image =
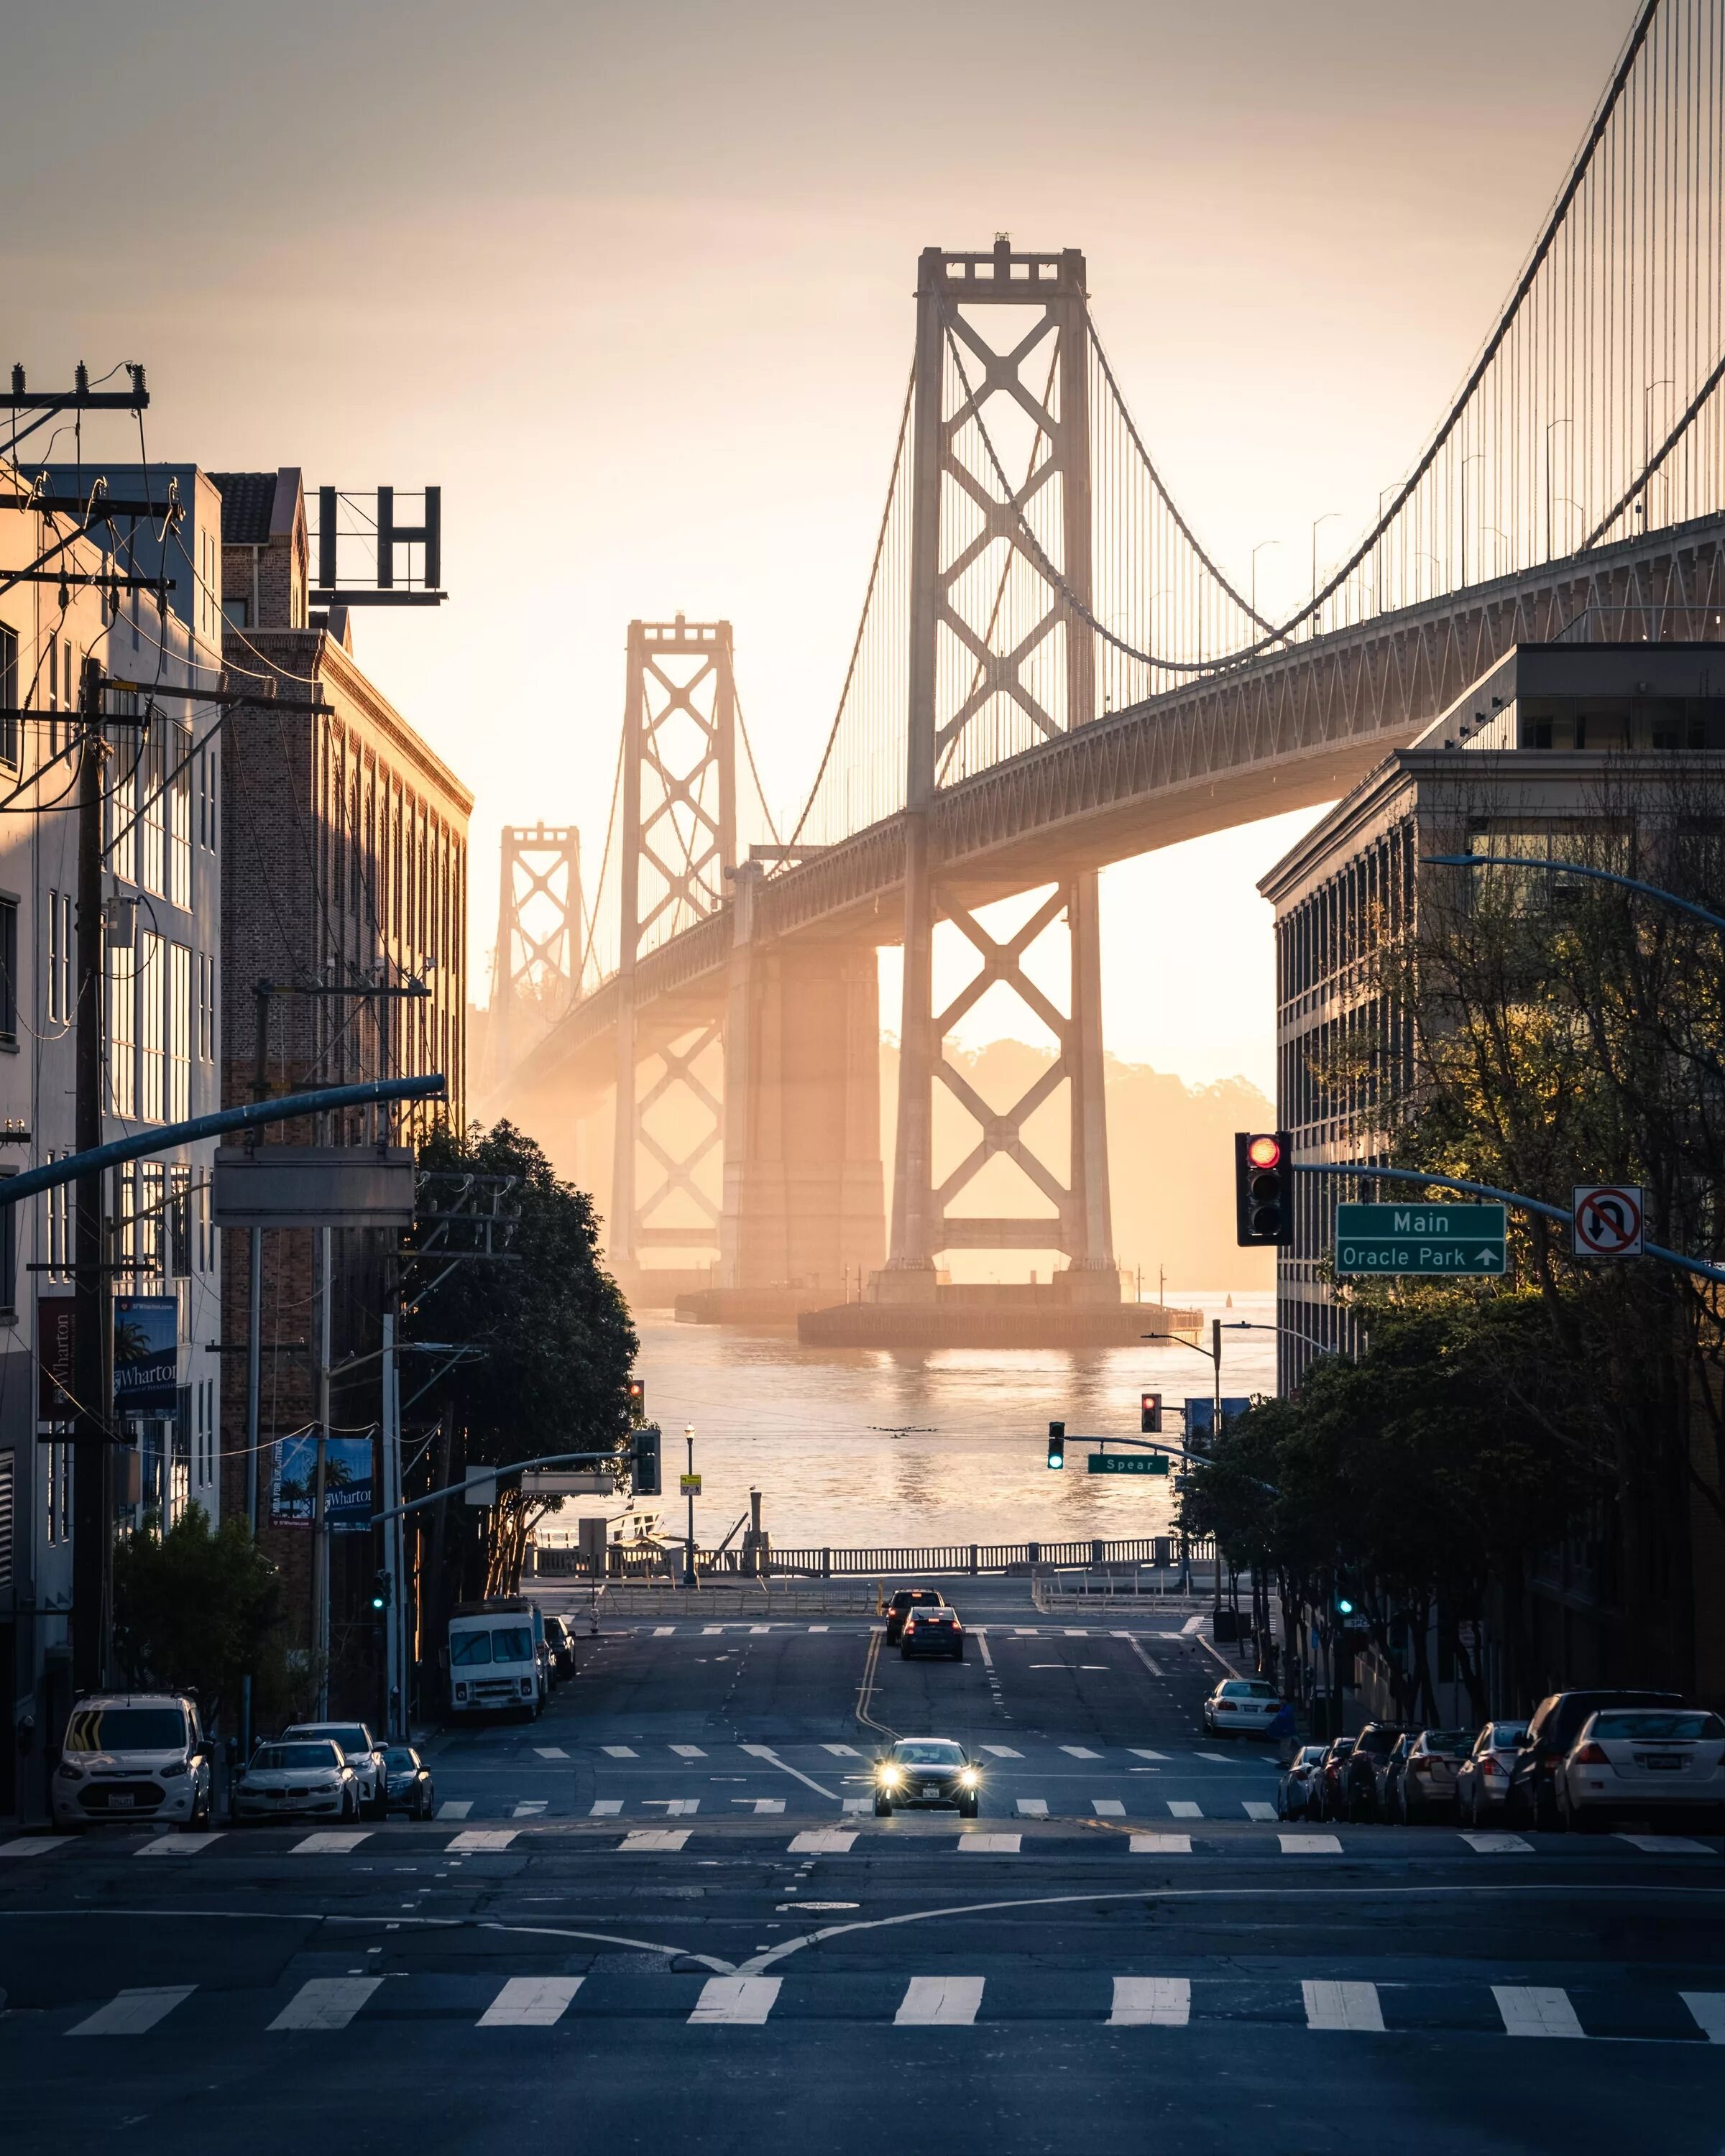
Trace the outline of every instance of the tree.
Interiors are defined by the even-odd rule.
[[[238,1700],[244,1676],[254,1678],[254,1712],[263,1716],[292,1697],[295,1683],[287,1660],[280,1584],[275,1568],[254,1543],[245,1522],[236,1517],[213,1531],[203,1508],[193,1503],[164,1532],[153,1518],[118,1542],[114,1563],[115,1645],[121,1666],[130,1682],[189,1689],[198,1693],[208,1720]]]
[[[447,1199],[449,1174],[514,1178],[511,1202],[520,1214],[504,1260],[478,1258],[454,1265],[411,1306],[406,1335],[480,1350],[445,1371],[430,1395],[444,1417],[444,1463],[453,1473],[563,1452],[619,1449],[630,1428],[627,1387],[638,1344],[622,1293],[598,1262],[598,1225],[589,1196],[558,1178],[536,1142],[506,1121],[488,1130],[438,1133],[420,1149],[419,1168],[441,1175],[431,1186],[433,1209]],[[511,1594],[518,1586],[529,1533],[547,1505],[502,1488],[482,1530],[483,1592]]]

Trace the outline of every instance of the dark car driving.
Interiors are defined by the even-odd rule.
[[[574,1676],[576,1670],[573,1634],[564,1620],[556,1615],[547,1615],[543,1619],[546,1644],[550,1656],[554,1681],[559,1681]]]
[[[939,1590],[927,1588],[911,1588],[896,1590],[887,1606],[886,1644],[891,1645],[899,1644],[906,1618],[912,1609],[944,1606],[944,1598]]]
[[[1535,1710],[1512,1766],[1505,1802],[1505,1824],[1556,1830],[1559,1825],[1555,1787],[1557,1774],[1587,1722],[1595,1712],[1608,1709],[1682,1706],[1681,1695],[1672,1691],[1643,1690],[1598,1690],[1563,1692],[1547,1697]]]
[[[900,1640],[901,1658],[908,1659],[919,1656],[964,1659],[964,1630],[956,1610],[948,1606],[911,1609],[907,1613]]]
[[[978,1815],[981,1779],[980,1770],[956,1741],[935,1738],[901,1738],[875,1761],[874,1809],[876,1816],[889,1817],[895,1810],[942,1807],[956,1809],[961,1817],[973,1818]]]

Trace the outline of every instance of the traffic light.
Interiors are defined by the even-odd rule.
[[[378,1569],[374,1575],[374,1584],[371,1599],[371,1606],[376,1611],[382,1612],[390,1607],[393,1599],[393,1576],[388,1569]]]
[[[1294,1239],[1290,1136],[1286,1132],[1235,1134],[1237,1241],[1240,1246],[1289,1246]]]
[[[642,1424],[634,1433],[632,1463],[632,1489],[635,1496],[660,1496],[662,1492],[660,1446],[661,1434],[657,1425]]]
[[[629,1417],[633,1424],[639,1425],[644,1420],[644,1381],[638,1378],[634,1378],[628,1381],[627,1393]]]
[[[1158,1393],[1145,1392],[1141,1394],[1141,1434],[1160,1434],[1162,1428],[1162,1397]]]
[[[1050,1420],[1048,1426],[1047,1466],[1050,1470],[1063,1470],[1065,1466],[1065,1432],[1064,1421]]]

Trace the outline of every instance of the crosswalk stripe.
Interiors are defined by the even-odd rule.
[[[369,1830],[332,1830],[311,1833],[293,1845],[290,1854],[343,1854],[350,1852],[369,1837]]]
[[[1031,1627],[1014,1627],[1014,1636],[1040,1637],[1040,1628]]]
[[[672,1744],[670,1748],[676,1756],[691,1758],[705,1758],[709,1756],[703,1748],[691,1744]]]
[[[601,1748],[608,1757],[624,1758],[634,1758],[640,1756],[634,1748],[625,1745],[615,1745],[608,1744]]]
[[[564,1748],[555,1746],[536,1746],[532,1748],[539,1758],[552,1760],[567,1760],[570,1755]]]
[[[747,1628],[752,1635],[765,1635],[769,1634],[772,1628],[769,1625],[752,1625]]]
[[[619,1851],[640,1852],[681,1851],[690,1839],[691,1830],[639,1830],[629,1831],[618,1846]]]
[[[783,1799],[755,1798],[752,1799],[732,1799],[733,1804],[752,1806],[754,1815],[757,1816],[782,1815],[786,1810],[786,1800]]]
[[[855,1758],[861,1756],[856,1748],[840,1743],[826,1743],[819,1748],[833,1756]]]
[[[1024,1756],[1022,1752],[1014,1748],[996,1744],[983,1744],[980,1748],[993,1757],[1004,1758],[1022,1759]]]
[[[544,2027],[554,2025],[563,2015],[583,1979],[581,1976],[521,1977],[508,1979],[476,2025],[480,2027],[515,2026]]]
[[[1531,1853],[1532,1845],[1519,1835],[1499,1831],[1471,1830],[1462,1832],[1461,1839],[1478,1852],[1488,1854]]]
[[[1307,1979],[1301,1984],[1308,2028],[1382,2033],[1384,2027],[1377,1987],[1373,1983]]]
[[[1342,1845],[1338,1836],[1325,1834],[1309,1835],[1285,1833],[1277,1837],[1283,1853],[1342,1854]]]
[[[517,1818],[537,1816],[545,1814],[548,1809],[548,1800],[536,1799],[521,1801],[515,1804],[511,1811],[511,1816]]]
[[[1020,1797],[1016,1799],[1016,1809],[1020,1815],[1034,1817],[1047,1817],[1050,1810],[1046,1800],[1039,1797]]]
[[[701,1627],[702,1636],[712,1636],[723,1635],[723,1626],[713,1625]]]
[[[1189,1617],[1181,1627],[1182,1635],[1189,1635],[1199,1631],[1204,1621],[1204,1614],[1200,1613]]]
[[[65,1846],[65,1843],[44,1837],[28,1837],[11,1840],[0,1844],[0,1857],[26,1857],[44,1854]]]
[[[382,1982],[381,1977],[313,1979],[307,1980],[269,2025],[270,2030],[331,2030],[346,2027]]]
[[[1698,2027],[1704,2032],[1709,2043],[1725,2043],[1725,1994],[1683,1991],[1679,1995]]]
[[[1074,1758],[1087,1760],[1096,1760],[1103,1757],[1101,1753],[1091,1748],[1078,1745],[1065,1744],[1059,1748]]]
[[[857,1815],[867,1813],[872,1807],[872,1800],[865,1798],[846,1798],[842,1800],[842,1808],[846,1814]]]
[[[594,1801],[590,1808],[589,1817],[608,1817],[619,1815],[623,1809],[623,1801],[619,1799],[603,1799]]]
[[[1168,1800],[1168,1810],[1174,1818],[1199,1819],[1204,1816],[1200,1804],[1190,1800]]]
[[[1274,1820],[1276,1815],[1275,1806],[1266,1802],[1257,1800],[1243,1800],[1243,1807],[1248,1817],[1254,1821],[1267,1821]]]
[[[1020,1854],[1021,1837],[1018,1833],[983,1832],[962,1835],[957,1845],[961,1851],[982,1854]]]
[[[1093,1812],[1099,1817],[1120,1818],[1125,1816],[1125,1808],[1123,1801],[1094,1798],[1091,1801]]]
[[[1137,2025],[1186,2026],[1190,2015],[1190,1980],[1173,1978],[1117,1977],[1113,1978],[1113,2002],[1108,2025],[1122,2026]]]
[[[1195,1757],[1210,1763],[1229,1764],[1233,1763],[1229,1756],[1209,1751],[1200,1751],[1194,1753]]]
[[[1086,1638],[1091,1635],[1087,1628],[1065,1628],[1065,1636]]]
[[[793,1836],[788,1845],[788,1854],[846,1854],[859,1838],[856,1832],[834,1829],[803,1830]]]
[[[1620,1833],[1615,1836],[1646,1854],[1712,1854],[1707,1845],[1697,1840],[1674,1835],[1642,1835]]]
[[[938,2026],[969,2025],[974,2022],[982,2001],[985,1980],[978,1977],[912,1977],[895,2015],[895,2025]]]
[[[182,1985],[122,1989],[114,1998],[68,2031],[70,2035],[129,2035],[146,2033],[194,1991],[195,1985]]]
[[[495,1851],[507,1848],[517,1836],[518,1830],[512,1829],[466,1829],[455,1835],[448,1845],[448,1853],[477,1851]]]
[[[825,1625],[810,1625],[808,1628],[809,1634],[824,1634],[829,1631],[829,1626]]]
[[[169,1831],[143,1845],[136,1853],[140,1856],[193,1856],[222,1837],[220,1831],[198,1835],[185,1835]]]
[[[652,1635],[655,1637],[668,1637],[675,1635],[675,1627],[672,1625],[654,1626]]]
[[[1166,1763],[1171,1756],[1155,1750],[1144,1748],[1132,1747],[1127,1748],[1132,1756],[1142,1759]]]
[[[465,1820],[471,1811],[473,1799],[445,1800],[438,1806],[436,1815],[439,1820]]]
[[[1507,2035],[1516,2036],[1580,2038],[1584,2034],[1566,1991],[1558,1987],[1491,1986]]]
[[[1137,1854],[1189,1856],[1193,1852],[1190,1835],[1153,1833],[1138,1833],[1130,1836],[1130,1853]]]
[[[742,2024],[759,2025],[766,2021],[779,1993],[782,1979],[774,1976],[716,1976],[707,1980],[688,2021],[691,2024]]]

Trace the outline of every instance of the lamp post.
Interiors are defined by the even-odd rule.
[[[1573,424],[1571,419],[1566,416],[1548,422],[1545,429],[1546,496],[1546,550],[1549,557],[1553,549],[1553,512],[1555,499],[1553,490],[1553,464],[1551,435],[1557,427]]]
[[[1250,609],[1256,626],[1260,626],[1256,601],[1256,560],[1258,553],[1268,548],[1279,547],[1281,542],[1275,539],[1255,544],[1251,550],[1250,561]]]
[[[1183,1337],[1164,1332],[1150,1332],[1140,1337],[1146,1339],[1160,1339],[1183,1346],[1212,1360],[1214,1370],[1212,1447],[1219,1435],[1222,1424],[1221,1361],[1222,1349],[1220,1319],[1212,1319],[1212,1347],[1207,1351]],[[1219,1616],[1221,1606],[1220,1587],[1221,1555],[1219,1543],[1214,1563],[1214,1614]],[[1189,1443],[1191,1432],[1186,1433]]]
[[[684,1480],[687,1506],[687,1525],[685,1547],[685,1586],[692,1589],[697,1585],[695,1543],[695,1474],[693,1455],[695,1426],[689,1423],[684,1431],[687,1452],[687,1467]]]
[[[1319,626],[1316,603],[1318,587],[1317,561],[1317,533],[1322,524],[1327,521],[1339,520],[1342,512],[1326,512],[1312,521],[1311,530],[1311,555],[1312,613],[1312,634],[1316,636]]]
[[[1660,377],[1644,386],[1643,484],[1640,506],[1643,531],[1647,528],[1648,510],[1646,469],[1651,462],[1651,405],[1652,394],[1658,388],[1673,386],[1672,377]]]

